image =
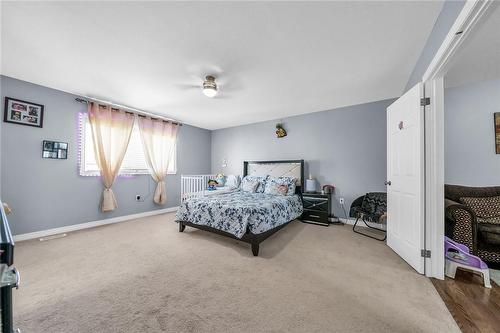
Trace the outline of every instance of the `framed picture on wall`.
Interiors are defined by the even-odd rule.
[[[495,140],[496,154],[500,154],[500,112],[496,112],[495,114],[494,112],[494,116],[495,134]]]
[[[38,127],[42,128],[43,124],[43,120],[44,106],[39,104],[11,98],[6,96],[5,100],[4,115],[4,122],[13,123],[23,125]]]
[[[67,159],[68,149],[68,143],[64,142],[59,142],[53,141],[43,140],[42,147],[42,157],[44,158],[57,159]]]

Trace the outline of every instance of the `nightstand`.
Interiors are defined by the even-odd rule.
[[[302,194],[303,206],[304,210],[301,219],[302,222],[315,224],[325,226],[329,226],[330,223],[329,218],[332,217],[331,200],[332,194],[322,194],[319,192],[305,192]]]

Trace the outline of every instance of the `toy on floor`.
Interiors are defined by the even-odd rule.
[[[208,181],[208,189],[209,191],[213,191],[216,190],[216,185],[217,187],[218,183],[216,180],[210,179]]]
[[[445,275],[451,278],[455,278],[457,268],[461,268],[481,274],[483,276],[484,286],[487,288],[491,288],[488,266],[480,258],[469,253],[469,248],[462,244],[456,242],[445,236]]]

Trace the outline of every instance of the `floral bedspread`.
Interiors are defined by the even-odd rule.
[[[231,193],[187,199],[180,207],[177,212],[176,221],[185,221],[218,229],[232,234],[239,238],[243,236],[248,228],[251,233],[255,234],[259,234],[288,222],[300,216],[303,210],[302,201],[298,195],[287,196],[283,196],[260,193],[252,193],[240,191],[232,192]]]

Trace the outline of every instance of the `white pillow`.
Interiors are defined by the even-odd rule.
[[[259,186],[259,182],[256,180],[252,180],[244,178],[241,184],[241,190],[245,192],[255,193],[258,186]]]
[[[226,179],[226,181],[225,186],[229,187],[231,189],[235,189],[239,187],[240,185],[241,180],[239,175],[228,175]]]

